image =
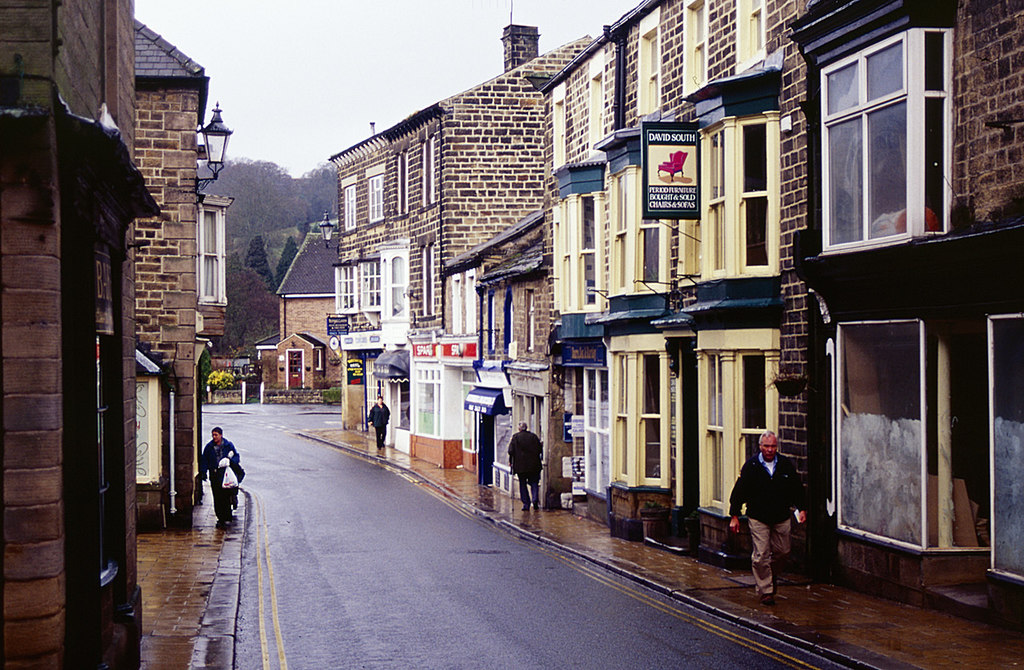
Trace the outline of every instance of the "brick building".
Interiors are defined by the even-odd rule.
[[[276,366],[272,359],[263,366],[263,382],[282,388],[324,388],[340,385],[343,373],[341,359],[329,345],[330,339],[327,333],[327,316],[337,314],[334,265],[337,259],[336,250],[324,242],[319,233],[307,233],[278,290],[280,334],[276,345]]]
[[[339,265],[337,269],[339,312],[348,316],[352,331],[340,340],[345,366],[362,367],[367,387],[345,386],[346,395],[372,399],[381,391],[392,412],[389,444],[447,468],[476,460],[465,432],[476,428],[462,404],[466,379],[474,375],[469,347],[477,333],[466,316],[467,305],[476,303],[472,277],[461,277],[457,318],[440,275],[445,263],[525,217],[542,204],[544,192],[543,99],[527,77],[549,77],[563,67],[584,45],[582,40],[538,56],[536,28],[511,25],[505,29],[506,59],[504,72],[489,81],[416,112],[402,122],[332,157],[339,175]],[[344,401],[346,424],[364,425],[368,405]],[[454,331],[448,325],[453,317],[462,322]]]
[[[146,528],[160,528],[167,524],[190,526],[198,472],[198,453],[204,443],[198,389],[198,361],[211,336],[223,335],[226,306],[225,265],[225,218],[232,198],[203,194],[199,189],[197,165],[202,148],[197,144],[197,128],[204,125],[209,81],[204,69],[155,32],[135,21],[135,67],[138,116],[135,141],[137,162],[160,208],[159,215],[136,222],[136,335],[142,353],[160,372],[139,375],[139,415],[145,419],[139,438],[139,522]]]
[[[132,2],[85,0],[74,3],[24,3],[0,7],[0,212],[3,342],[2,388],[3,444],[3,666],[8,668],[111,667],[138,667],[141,605],[137,582],[135,508],[135,354],[132,219],[159,211],[131,157],[135,131]]]

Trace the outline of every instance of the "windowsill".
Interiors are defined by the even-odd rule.
[[[857,242],[827,247],[820,252],[820,256],[827,256],[899,246],[917,240],[921,240],[944,235],[945,231],[925,232],[920,235],[903,234],[895,235],[864,242]]]
[[[988,554],[992,551],[992,547],[950,547],[946,548],[934,547],[923,547],[897,540],[887,538],[863,531],[840,527],[836,529],[839,535],[859,541],[916,556],[939,556]]]
[[[212,306],[227,307],[227,299],[221,299],[201,298],[197,301],[199,305]]]

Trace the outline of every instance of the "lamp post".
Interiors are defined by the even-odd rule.
[[[329,248],[333,232],[335,226],[331,222],[329,216],[329,211],[324,211],[323,218],[319,225],[326,248]]]
[[[218,102],[214,109],[210,122],[199,131],[203,137],[206,153],[207,167],[213,173],[211,178],[196,178],[196,194],[200,193],[211,183],[216,180],[220,171],[224,166],[228,141],[233,132],[224,123],[221,116],[221,110]]]

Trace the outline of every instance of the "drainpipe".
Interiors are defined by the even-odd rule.
[[[169,451],[170,489],[169,493],[170,499],[170,514],[174,515],[176,512],[175,498],[177,493],[175,485],[175,392],[173,388],[169,390],[169,422],[170,426],[169,435]]]
[[[615,75],[613,91],[613,101],[612,106],[614,130],[619,130],[625,127],[625,64],[626,30],[613,32],[611,26],[605,26],[604,31],[605,37],[615,43]]]

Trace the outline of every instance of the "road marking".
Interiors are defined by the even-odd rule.
[[[726,628],[686,612],[672,605],[667,604],[646,593],[620,583],[604,572],[586,565],[579,564],[555,551],[539,546],[539,550],[566,564],[573,569],[628,596],[674,617],[741,646],[794,668],[814,668],[817,667],[766,645],[747,638]]]
[[[679,608],[666,604],[646,593],[621,584],[606,573],[605,568],[594,568],[578,563],[556,551],[502,531],[499,527],[486,522],[457,501],[453,500],[432,486],[425,484],[403,469],[396,467],[385,461],[379,461],[377,465],[423,488],[430,494],[458,513],[513,540],[523,545],[536,549],[556,559],[584,575],[614,589],[627,596],[724,639],[793,668],[814,668],[818,667],[766,645],[747,638],[728,629],[690,614]],[[357,458],[361,457],[345,450],[320,442],[321,446]]]
[[[254,493],[257,515],[256,523],[257,533],[258,599],[259,628],[263,666],[265,670],[270,670],[270,658],[266,631],[264,602],[265,596],[263,573],[263,564],[266,563],[269,587],[269,598],[271,607],[273,626],[278,656],[278,667],[282,670],[287,670],[287,663],[279,617],[278,604],[272,563],[270,557],[270,551],[269,530],[263,510],[262,500],[259,495]]]

